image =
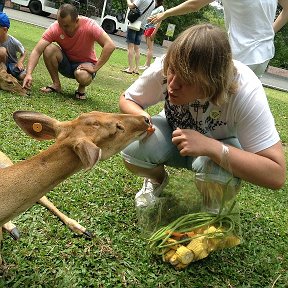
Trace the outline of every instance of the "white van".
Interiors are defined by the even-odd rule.
[[[121,1],[121,7],[116,11],[112,9],[112,0],[72,0],[68,2],[78,7],[79,14],[89,17],[96,20],[99,25],[108,33],[113,34],[119,31],[126,32],[127,30],[128,18],[127,20],[128,11],[127,7],[123,5],[123,2]],[[24,7],[28,7],[31,13],[43,16],[48,16],[51,14],[57,14],[57,11],[60,5],[60,1],[58,0],[11,0],[13,6],[18,5]]]

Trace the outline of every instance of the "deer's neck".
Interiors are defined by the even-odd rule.
[[[68,146],[55,144],[46,150],[31,158],[15,164],[6,168],[0,169],[0,225],[13,218],[31,206],[44,195],[69,176],[81,169],[82,165],[77,155]]]

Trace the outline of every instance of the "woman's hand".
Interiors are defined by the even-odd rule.
[[[210,143],[215,140],[203,135],[200,133],[196,131],[189,129],[183,129],[177,128],[172,134],[172,143],[177,146],[181,156],[190,156],[194,157],[201,156],[208,156],[210,155],[212,151],[210,151],[212,146],[214,145]]]
[[[153,23],[151,24],[156,24],[162,21],[166,18],[164,13],[166,12],[162,12],[152,16],[150,16],[147,18],[148,22]]]

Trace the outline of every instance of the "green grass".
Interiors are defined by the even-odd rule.
[[[136,177],[126,171],[118,154],[107,161],[103,162],[87,173],[81,172],[69,178],[49,193],[49,197],[59,208],[93,232],[96,236],[91,240],[76,236],[40,205],[36,205],[13,221],[21,231],[21,238],[17,243],[5,233],[2,253],[7,265],[0,278],[0,287],[144,287],[288,287],[288,228],[288,185],[278,191],[269,190],[245,183],[238,197],[240,206],[243,243],[237,247],[215,252],[205,259],[194,263],[185,271],[177,271],[152,254],[147,247],[144,235],[139,227],[134,206],[134,196],[142,184],[142,179]],[[0,91],[0,99],[2,104],[0,112],[0,149],[16,162],[27,158],[48,146],[52,142],[38,142],[24,134],[12,120],[12,113],[16,110],[32,110],[42,112],[60,120],[67,120],[75,117],[84,112],[94,110],[118,112],[118,99],[120,94],[136,77],[119,71],[128,64],[126,51],[116,50],[107,64],[99,73],[87,90],[89,100],[81,102],[72,99],[77,85],[72,80],[61,78],[63,93],[46,95],[38,92],[40,87],[51,84],[48,74],[41,60],[34,73],[32,97],[26,98]],[[284,143],[287,157],[288,129],[288,94],[266,88],[268,97],[278,130]],[[44,29],[12,21],[10,33],[18,38],[31,51]],[[191,174],[181,170],[171,169],[172,179],[189,192]],[[160,110],[159,106],[148,111],[152,114]]]

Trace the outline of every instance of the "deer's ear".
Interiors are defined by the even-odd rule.
[[[85,170],[88,170],[92,168],[101,158],[101,149],[92,142],[86,139],[81,138],[74,147],[74,150],[80,159],[83,165]]]
[[[13,113],[13,117],[18,126],[27,134],[32,137],[38,140],[46,140],[55,139],[56,135],[56,131],[55,128],[60,122],[55,119],[49,117],[44,114],[36,112],[28,111],[17,111]]]

